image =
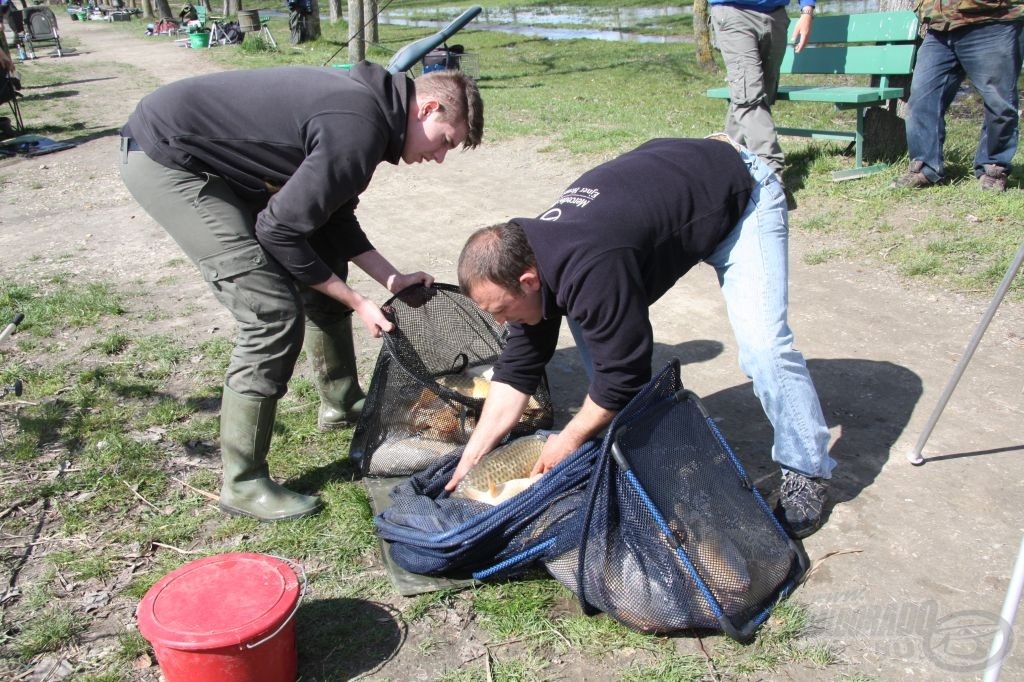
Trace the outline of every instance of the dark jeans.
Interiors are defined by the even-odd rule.
[[[969,78],[984,101],[984,117],[974,163],[974,176],[982,175],[986,164],[994,164],[1008,170],[1017,148],[1019,123],[1017,82],[1021,68],[1021,23],[994,22],[964,27],[946,32],[929,31],[918,51],[912,82],[906,130],[910,158],[924,163],[922,171],[929,180],[936,182],[942,179],[944,166],[943,149],[946,134],[945,115],[965,76]]]

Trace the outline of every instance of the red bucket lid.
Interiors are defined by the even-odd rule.
[[[213,649],[252,642],[281,626],[291,614],[299,599],[299,584],[295,573],[287,563],[271,556],[253,553],[230,553],[211,556],[185,564],[164,576],[146,593],[137,610],[140,633],[150,642],[181,650]]]

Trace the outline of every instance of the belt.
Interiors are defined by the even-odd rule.
[[[121,150],[129,152],[138,151],[143,151],[134,138],[121,137]]]

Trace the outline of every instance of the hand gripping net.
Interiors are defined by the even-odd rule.
[[[417,287],[402,292],[385,303],[384,310],[396,324],[396,330],[385,334],[363,411],[354,433],[351,454],[365,476],[402,476],[421,471],[466,443],[477,421],[489,388],[490,370],[500,354],[506,330],[454,286],[437,283],[429,289]],[[554,418],[546,380],[542,380],[512,436],[523,435],[550,427]]]

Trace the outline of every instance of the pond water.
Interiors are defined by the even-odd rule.
[[[552,5],[547,7],[503,8],[484,8],[478,17],[468,24],[467,29],[496,31],[554,39],[587,39],[652,43],[692,42],[692,35],[650,35],[628,29],[637,24],[660,18],[692,14],[692,7],[589,7],[569,5]],[[462,12],[461,8],[441,8],[431,10],[413,9],[388,9],[379,14],[379,23],[430,28],[442,28]],[[852,14],[878,11],[879,0],[826,0],[821,8],[831,14]],[[790,8],[795,12],[798,3],[792,0]]]

